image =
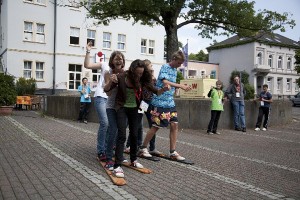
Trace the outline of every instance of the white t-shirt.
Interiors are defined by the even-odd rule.
[[[103,62],[101,68],[101,75],[99,81],[97,85],[96,90],[94,94],[94,97],[100,96],[101,97],[107,98],[108,97],[106,93],[104,91],[105,81],[104,76],[106,72],[109,72],[109,67],[107,63],[105,62]]]

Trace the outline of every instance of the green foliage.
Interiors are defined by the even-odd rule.
[[[296,60],[294,64],[295,64],[295,72],[296,70],[297,74],[300,74],[300,50],[299,49],[295,51],[295,60]],[[300,79],[299,77],[296,81],[296,82],[300,88]]]
[[[241,76],[241,81],[244,85],[244,86],[246,93],[245,100],[254,99],[254,96],[255,90],[253,86],[249,84],[249,74],[245,71],[239,71],[236,70],[232,71],[229,82],[231,84],[233,83],[233,79],[237,74],[240,78]]]
[[[184,79],[183,74],[179,71],[177,71],[177,75],[176,82],[177,83],[179,84],[181,79],[182,81]]]
[[[191,53],[190,55],[189,53],[189,60],[193,60],[200,61],[208,62],[208,54],[205,54],[203,50],[200,51],[196,54]]]
[[[185,0],[170,1],[156,0],[111,0],[91,1],[85,0],[82,4],[89,12],[89,16],[97,19],[99,24],[109,24],[111,20],[121,17],[125,20],[133,19],[134,23],[139,22],[150,26],[159,25],[163,26],[166,32],[167,60],[170,60],[172,53],[179,49],[177,31],[182,27],[189,24],[193,24],[195,29],[199,30],[199,36],[206,38],[212,38],[212,35],[222,35],[237,34],[241,37],[248,37],[253,35],[259,31],[270,33],[276,30],[285,31],[285,26],[290,26],[292,29],[295,25],[295,21],[290,19],[288,13],[279,14],[279,13],[266,10],[265,9],[256,13],[254,9],[254,2],[234,0],[227,1],[221,0],[199,0],[195,1]]]
[[[248,83],[246,84],[244,84],[245,92],[246,90],[245,100],[254,99],[255,93],[254,95],[255,90],[253,86]]]
[[[229,81],[230,85],[231,84],[234,82],[233,79],[237,74],[240,78],[241,80],[241,81],[244,85],[247,84],[249,84],[249,75],[245,70],[243,71],[239,71],[236,70],[232,71]]]
[[[12,76],[1,73],[0,74],[0,106],[10,106],[14,104],[15,104],[17,95],[14,81],[14,77]]]
[[[32,78],[28,79],[26,79],[22,77],[18,79],[16,83],[16,88],[18,96],[30,95],[34,95],[34,94],[36,90],[36,80]]]

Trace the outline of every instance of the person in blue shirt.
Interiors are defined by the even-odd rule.
[[[87,120],[89,111],[89,109],[91,102],[91,90],[89,86],[87,84],[88,80],[85,76],[82,80],[82,86],[81,84],[78,88],[78,92],[79,91],[81,95],[80,100],[80,110],[78,120],[78,122],[82,122],[82,121],[86,124],[87,124]]]
[[[185,160],[185,158],[179,155],[176,151],[176,145],[178,130],[178,124],[177,113],[175,104],[174,97],[175,88],[180,88],[186,91],[192,90],[190,86],[176,83],[177,73],[177,68],[181,66],[185,59],[185,57],[182,51],[178,51],[172,54],[170,62],[163,65],[160,70],[157,80],[156,87],[159,88],[163,88],[167,86],[171,86],[171,89],[158,96],[154,96],[151,101],[151,112],[152,125],[146,135],[142,146],[140,146],[139,155],[145,157],[149,157],[153,156],[148,152],[147,146],[152,138],[160,128],[168,127],[170,124],[170,135],[169,133],[170,141],[170,158],[176,160]]]
[[[263,90],[259,95],[259,97],[255,100],[258,100],[260,103],[258,117],[257,119],[255,131],[260,131],[258,130],[266,131],[268,127],[269,116],[271,107],[271,103],[273,102],[272,98],[272,94],[268,91],[268,85],[266,84],[263,85]],[[260,130],[261,126],[263,117],[264,117],[263,128],[261,129]]]

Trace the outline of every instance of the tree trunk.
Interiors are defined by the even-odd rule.
[[[168,63],[171,59],[172,54],[178,50],[178,40],[177,31],[176,22],[174,25],[168,26],[165,27],[166,35],[166,43],[167,41],[166,48],[167,53],[166,56],[166,60]]]

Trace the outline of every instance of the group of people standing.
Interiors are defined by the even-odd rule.
[[[211,118],[207,130],[208,135],[215,134],[221,134],[217,130],[218,124],[220,117],[221,113],[224,109],[223,106],[225,101],[230,100],[233,109],[234,129],[238,131],[246,132],[245,107],[244,99],[246,95],[246,91],[243,83],[241,83],[240,79],[241,78],[237,75],[233,77],[233,82],[227,89],[224,94],[222,90],[223,84],[220,80],[216,82],[216,87],[212,87],[207,96],[212,99],[211,108]],[[270,110],[272,101],[272,94],[268,90],[268,85],[264,83],[263,89],[259,95],[254,100],[260,102],[258,118],[257,119],[255,131],[259,131],[260,130],[266,131],[268,126]],[[262,120],[264,116],[263,128],[261,129]]]
[[[174,97],[175,88],[180,88],[186,91],[192,90],[190,86],[176,83],[177,72],[177,68],[181,66],[185,59],[185,57],[182,51],[178,51],[173,54],[170,62],[162,65],[157,80],[154,76],[151,61],[137,59],[132,62],[128,70],[124,70],[125,64],[125,57],[121,52],[115,51],[111,54],[108,65],[104,62],[90,63],[90,52],[93,44],[89,42],[86,47],[86,55],[84,61],[84,67],[88,69],[101,70],[101,75],[94,94],[95,100],[94,102],[100,124],[97,136],[97,156],[100,161],[106,162],[105,167],[110,170],[118,177],[124,177],[124,173],[121,166],[123,162],[128,162],[123,156],[124,148],[130,155],[130,165],[137,168],[143,168],[143,165],[137,160],[137,156],[146,157],[152,157],[151,153],[155,152],[159,152],[155,147],[155,136],[157,131],[161,128],[170,126],[170,150],[169,155],[171,159],[180,160],[186,160],[176,150],[176,145],[178,130],[178,120]],[[224,100],[230,99],[233,109],[235,130],[246,132],[246,128],[244,108],[245,107],[244,100],[246,93],[244,86],[240,81],[239,77],[235,76],[233,82],[228,88],[225,93],[222,90],[223,85],[221,81],[216,81],[216,87],[211,89],[208,95],[212,99],[211,110],[211,117],[207,131],[208,134],[220,134],[217,130],[218,123],[223,108]],[[270,104],[272,101],[272,96],[268,91],[267,85],[263,85],[263,90],[258,99],[261,103],[259,114],[255,130],[260,130],[263,114],[265,118],[262,131],[267,129]],[[87,116],[89,105],[91,102],[91,91],[87,84],[87,79],[83,77],[82,84],[77,90],[81,93],[81,101],[80,112],[78,120],[87,123]],[[145,112],[149,125],[149,129],[143,141],[142,118]],[[125,146],[127,126],[129,129],[129,134],[126,148]],[[150,153],[148,150],[148,145],[150,141]],[[115,154],[115,161],[112,159]]]
[[[95,106],[100,124],[97,136],[97,154],[99,161],[106,161],[106,168],[113,171],[116,177],[124,177],[124,173],[121,166],[122,162],[128,162],[123,156],[126,138],[126,128],[129,127],[129,132],[130,162],[131,166],[138,168],[143,168],[143,166],[137,159],[137,155],[148,157],[152,156],[148,151],[147,147],[150,140],[152,140],[151,147],[151,151],[155,150],[155,134],[159,128],[166,127],[170,124],[170,158],[180,160],[185,159],[176,152],[176,144],[178,129],[177,113],[173,96],[176,88],[180,88],[186,91],[191,90],[190,86],[176,84],[177,70],[185,60],[184,54],[180,51],[174,53],[169,63],[163,65],[156,80],[154,76],[152,66],[150,61],[137,59],[132,62],[128,70],[124,70],[125,64],[125,57],[121,52],[115,51],[111,54],[108,65],[104,62],[94,63],[90,63],[90,52],[93,44],[89,42],[86,47],[86,54],[84,62],[84,67],[88,69],[94,69],[101,70],[101,75],[95,93]],[[142,117],[142,116],[145,111],[150,128],[142,144]],[[84,95],[90,92],[85,89],[85,85],[83,81],[83,85],[78,89],[81,94],[84,101],[90,99],[90,95]],[[81,114],[78,120],[87,120],[83,116],[87,109],[80,109]],[[115,147],[115,154],[112,153]],[[84,102],[81,102],[82,108]],[[115,160],[112,159],[115,155]]]

